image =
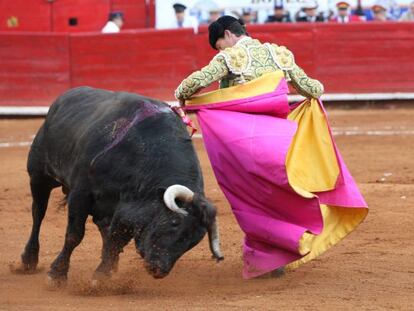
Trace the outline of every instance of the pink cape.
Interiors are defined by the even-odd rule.
[[[203,135],[204,143],[217,180],[232,208],[234,214],[245,235],[243,250],[244,265],[243,276],[247,278],[255,277],[298,260],[303,257],[298,251],[300,239],[306,231],[317,235],[322,232],[324,225],[320,204],[352,208],[367,206],[335,146],[340,172],[335,189],[330,191],[315,193],[318,197],[306,198],[294,191],[289,183],[285,164],[288,151],[297,130],[297,123],[287,119],[290,110],[287,98],[288,88],[285,80],[282,78],[276,89],[272,92],[256,96],[204,105],[187,105],[186,110],[196,112]]]

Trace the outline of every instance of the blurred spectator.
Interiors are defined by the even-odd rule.
[[[252,24],[257,22],[257,12],[253,11],[250,9],[243,9],[240,14],[240,11],[233,10],[230,15],[232,15],[235,17],[236,17],[244,22],[244,24]]]
[[[336,4],[337,11],[337,15],[333,18],[331,20],[332,22],[343,23],[347,23],[351,22],[362,21],[360,17],[355,15],[351,15],[350,4],[345,1],[341,1]]]
[[[243,12],[241,18],[243,20],[244,24],[249,24],[254,23],[254,17],[253,13],[249,10],[243,10]]]
[[[380,5],[386,9],[386,12],[387,20],[397,20],[400,18],[401,14],[401,9],[399,5],[396,0],[376,0],[375,4],[379,4]]]
[[[328,10],[326,13],[325,12],[326,16],[324,20],[326,21],[330,21],[334,19],[335,15],[336,16],[334,11],[330,9],[328,9]],[[322,16],[324,16],[323,14]]]
[[[322,14],[318,14],[317,11],[318,5],[316,2],[312,1],[313,2],[308,2],[303,5],[301,9],[302,10],[297,13],[296,21],[299,22],[324,22],[324,18]]]
[[[267,17],[266,23],[270,23],[277,22],[282,23],[287,22],[291,22],[291,20],[289,12],[285,11],[283,5],[275,5],[274,8],[274,14]]]
[[[222,16],[223,12],[221,10],[217,9],[211,9],[208,13],[208,18],[202,21],[201,20],[201,24],[206,24],[208,25],[215,21]]]
[[[408,11],[403,14],[400,19],[400,21],[414,21],[414,0],[410,5]]]
[[[192,9],[192,11],[196,13],[195,15],[198,16],[198,20],[199,20],[201,24],[208,24],[208,25],[215,21],[224,14],[223,13],[223,12],[216,3],[215,1],[211,0],[202,0],[204,1],[198,0],[194,5]]]
[[[122,12],[111,12],[109,15],[108,21],[101,31],[103,33],[116,33],[120,32],[124,22],[124,16]]]
[[[387,9],[383,6],[379,4],[376,4],[372,6],[373,17],[373,21],[386,21],[388,20],[387,15]]]
[[[186,12],[187,7],[181,3],[177,3],[173,5],[173,8],[175,12],[175,19],[168,28],[174,28],[172,29],[181,28],[193,28],[194,32],[197,33],[198,31],[198,23],[197,19],[191,16],[187,16],[185,10]]]
[[[220,17],[221,17],[222,13],[223,12],[218,9],[213,9],[209,11],[209,16],[207,22],[207,24],[209,24],[215,21]]]
[[[359,17],[360,20],[363,21],[367,21],[367,17],[365,13],[365,11],[362,6],[361,1],[358,1],[357,5],[354,11],[354,14]]]

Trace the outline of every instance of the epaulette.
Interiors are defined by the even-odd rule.
[[[265,43],[265,44],[268,48],[271,54],[273,59],[277,65],[280,69],[285,71],[292,70],[295,64],[293,53],[284,46],[279,46],[275,44]]]
[[[227,48],[218,54],[217,56],[223,56],[230,71],[235,74],[243,74],[250,66],[250,61],[251,61],[248,55],[248,51],[242,46],[236,46],[228,48]]]

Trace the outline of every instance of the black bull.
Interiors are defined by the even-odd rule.
[[[48,274],[52,280],[66,280],[71,253],[84,237],[86,218],[91,215],[101,234],[103,242],[101,261],[95,272],[94,278],[107,276],[116,269],[120,252],[134,238],[137,251],[144,259],[147,271],[157,278],[167,275],[179,257],[200,242],[208,231],[211,251],[217,260],[221,259],[216,221],[216,209],[204,196],[202,175],[197,157],[190,138],[181,120],[166,104],[156,100],[124,92],[112,92],[84,87],[69,91],[58,98],[51,107],[44,123],[37,133],[29,154],[28,169],[33,200],[32,207],[33,225],[31,234],[22,256],[23,270],[35,270],[38,262],[40,225],[45,214],[51,189],[61,186],[67,197],[68,209],[68,222],[63,249],[54,261]]]

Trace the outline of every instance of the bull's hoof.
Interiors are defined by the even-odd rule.
[[[21,267],[15,268],[17,269],[23,273],[34,273],[36,270],[37,264],[39,260],[39,249],[37,248],[33,249],[29,248],[30,249],[26,248],[21,257],[22,259],[20,266]]]
[[[110,284],[109,282],[110,278],[100,279],[93,278],[90,284],[92,289],[97,290],[95,289],[100,289],[104,288]]]
[[[13,262],[9,264],[9,268],[12,273],[17,274],[34,274],[39,272],[43,270],[42,268],[38,269],[37,266],[37,262],[35,263],[26,263],[22,262],[18,264],[16,264]]]
[[[285,269],[283,266],[265,274],[261,275],[255,278],[258,279],[264,279],[279,278],[283,277],[285,274]]]
[[[111,275],[96,271],[93,276],[91,283],[92,288],[96,288],[100,287],[105,284],[110,280]]]
[[[100,282],[96,279],[92,279],[91,282],[91,287],[94,288],[98,288],[100,286]]]
[[[67,283],[67,277],[65,276],[61,276],[57,277],[52,275],[53,274],[48,273],[47,278],[47,286],[49,290],[57,290],[66,287]]]
[[[279,267],[281,268],[278,268],[270,272],[270,276],[274,278],[280,278],[284,276],[286,272],[285,273],[285,268],[283,267]]]

